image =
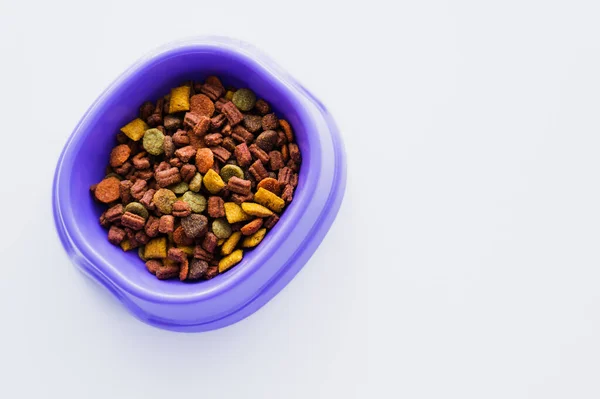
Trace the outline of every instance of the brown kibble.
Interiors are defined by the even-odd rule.
[[[142,170],[150,168],[150,162],[149,157],[148,157],[146,152],[141,152],[137,154],[132,158],[132,161],[134,168],[138,170]]]
[[[174,230],[175,218],[171,215],[164,215],[160,217],[158,231],[161,233],[165,234],[172,233]]]
[[[301,157],[299,148],[296,143],[291,143],[288,145],[289,151],[290,159],[296,163],[299,164],[301,161]]]
[[[267,130],[262,133],[256,138],[255,144],[266,152],[270,151],[274,148],[276,144],[278,139],[278,135],[276,131],[272,130]]]
[[[191,112],[187,112],[184,116],[183,123],[184,128],[186,128],[193,129],[200,121],[200,115]]]
[[[201,136],[205,134],[209,129],[211,125],[211,119],[205,116],[199,116],[199,120],[197,124],[194,126],[193,130],[193,134],[197,136]]]
[[[209,117],[210,118],[214,113],[215,109],[213,101],[207,96],[203,94],[196,94],[190,98],[190,112],[191,112],[197,115]]]
[[[199,259],[192,259],[189,264],[189,270],[187,280],[198,280],[204,276],[209,267],[208,263],[206,261]]]
[[[247,130],[242,126],[240,125],[236,125],[232,130],[232,132],[231,137],[234,139],[239,142],[246,142],[246,144],[250,145],[254,140],[254,135]]]
[[[244,125],[245,127],[249,132],[254,133],[262,129],[262,120],[261,116],[257,115],[244,115]]]
[[[262,149],[255,144],[251,144],[249,148],[250,153],[254,156],[254,158],[259,160],[264,164],[265,164],[270,161],[269,160],[269,154],[268,154]]]
[[[262,227],[263,223],[263,219],[261,218],[257,218],[243,226],[240,230],[240,231],[243,235],[248,236],[253,234],[259,230]]]
[[[206,272],[204,278],[207,280],[209,280],[217,276],[219,272],[217,266],[210,266]]]
[[[125,212],[121,218],[121,223],[124,227],[128,227],[135,231],[140,230],[145,226],[146,221],[142,216],[135,214],[131,212]]]
[[[212,254],[215,250],[217,246],[218,237],[213,233],[212,232],[208,232],[205,236],[202,243],[202,248],[206,250],[208,252]]]
[[[224,202],[223,198],[216,196],[211,196],[208,200],[208,212],[209,216],[213,218],[217,218],[224,217],[225,215]]]
[[[235,155],[239,166],[243,167],[246,166],[250,165],[252,162],[252,156],[245,142],[236,146],[235,151]]]
[[[117,200],[120,196],[120,181],[115,177],[110,177],[101,181],[96,187],[94,194],[97,200],[104,203],[109,203]]]
[[[120,221],[121,218],[124,213],[124,208],[122,204],[117,204],[107,210],[104,215],[105,215],[106,220],[111,223],[118,221]]]
[[[191,209],[190,205],[186,202],[181,200],[177,200],[173,205],[173,214],[174,216],[183,218],[191,214]]]
[[[133,185],[130,190],[131,196],[137,200],[140,200],[143,196],[146,190],[147,182],[144,180],[137,180]]]
[[[173,233],[173,240],[177,246],[188,246],[193,244],[194,242],[193,238],[191,238],[186,235],[182,226],[179,226]]]
[[[176,147],[182,147],[186,146],[190,144],[190,138],[185,130],[179,130],[173,134],[172,139],[172,140]]]
[[[114,225],[110,227],[108,234],[108,241],[114,245],[119,245],[125,238],[125,234],[126,236],[125,230],[124,230]]]
[[[255,108],[259,114],[264,115],[270,112],[270,106],[266,101],[262,99],[259,99],[256,101]]]
[[[250,172],[254,177],[257,181],[260,181],[268,177],[269,177],[268,173],[260,160],[257,160],[250,166],[249,170]]]
[[[159,226],[160,224],[159,219],[153,216],[149,216],[149,217],[146,223],[144,230],[149,237],[155,237],[158,235],[159,231]]]
[[[110,166],[114,168],[123,165],[127,160],[131,154],[131,150],[129,146],[125,144],[121,144],[113,148],[110,154],[110,158],[109,162]]]
[[[283,161],[286,162],[289,160],[289,154],[288,147],[287,145],[283,145],[281,148],[281,152]]]
[[[210,149],[212,152],[215,158],[217,158],[220,162],[224,163],[231,157],[231,153],[224,148],[220,146],[216,146],[218,147],[211,147]]]
[[[223,141],[223,136],[219,133],[211,133],[213,134],[208,134],[204,136],[204,141],[207,146],[216,146],[220,145]]]
[[[282,193],[281,197],[286,203],[290,203],[292,201],[293,197],[294,188],[292,185],[288,184],[289,185],[286,185]]]
[[[218,99],[223,94],[224,90],[224,88],[220,85],[215,85],[208,83],[207,83],[200,86],[199,89],[200,92],[206,95],[212,100],[214,101]]]
[[[276,171],[280,169],[285,166],[285,164],[283,160],[281,152],[277,151],[271,151],[269,154],[270,166],[271,170]]]
[[[280,184],[276,179],[269,177],[266,178],[261,180],[257,185],[257,189],[262,188],[263,188],[277,195],[279,195],[281,191]]]
[[[214,163],[214,157],[213,153],[210,149],[206,148],[201,148],[197,150],[195,162],[197,169],[200,173],[204,174],[208,172],[212,167]]]
[[[182,178],[184,182],[188,183],[192,180],[196,173],[196,166],[190,164],[186,164],[181,167],[180,172]],[[195,150],[194,153],[196,152]]]
[[[239,123],[243,120],[243,115],[237,107],[231,101],[227,101],[222,107],[221,111],[227,118],[231,126],[233,126]]]
[[[153,274],[156,275],[156,274],[161,267],[163,267],[162,261],[153,259],[152,260],[148,260],[145,264],[148,271]]]
[[[196,154],[196,150],[191,146],[188,146],[177,149],[174,154],[184,163],[186,163]]]
[[[264,115],[262,119],[262,124],[263,130],[267,131],[270,130],[275,130],[278,126],[278,119],[274,113],[269,113],[271,114]]]
[[[250,181],[238,178],[237,176],[232,176],[229,180],[227,184],[227,189],[231,192],[238,193],[244,195],[248,195],[251,191],[251,185]]]

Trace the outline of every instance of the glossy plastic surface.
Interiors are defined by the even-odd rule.
[[[169,330],[195,332],[220,328],[241,320],[256,311],[281,290],[299,271],[318,247],[337,214],[344,192],[346,177],[345,155],[336,124],[321,103],[257,49],[245,43],[224,38],[205,37],[179,42],[161,48],[142,59],[126,71],[102,93],[79,122],[64,148],[56,168],[53,190],[53,207],[56,226],[62,242],[72,261],[90,276],[108,288],[135,316],[152,325]],[[177,281],[161,281],[149,273],[134,251],[125,253],[107,241],[107,232],[97,223],[103,207],[92,200],[88,187],[102,179],[115,134],[120,127],[136,117],[139,105],[146,100],[154,100],[185,80],[198,80],[212,74],[220,76],[226,85],[250,88],[274,106],[274,110],[291,123],[303,156],[299,182],[294,199],[277,224],[258,247],[246,255],[241,263],[226,273],[206,282],[184,283]]]

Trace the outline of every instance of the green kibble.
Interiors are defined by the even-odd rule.
[[[153,202],[158,210],[163,214],[170,214],[172,211],[172,205],[177,199],[176,195],[172,191],[168,189],[163,188],[158,190],[157,190],[153,197]]]
[[[163,146],[164,142],[164,134],[159,130],[154,128],[146,131],[143,137],[143,142],[142,144],[144,149],[150,154],[154,155],[158,155],[162,154],[164,150]]]
[[[207,201],[205,197],[199,194],[190,191],[186,191],[188,192],[184,193],[181,199],[185,202],[189,204],[192,212],[196,213],[200,213],[205,210],[207,205]]]
[[[138,250],[138,254],[139,258],[143,260],[144,262],[148,260],[145,256],[145,248],[144,246],[140,246]]]
[[[132,202],[128,204],[127,204],[124,209],[125,212],[130,212],[134,214],[138,215],[146,219],[148,218],[149,214],[146,208],[141,203],[137,202]]]
[[[170,186],[168,188],[176,194],[181,195],[179,194],[183,194],[189,190],[188,184],[184,182],[180,182]]]
[[[244,179],[244,173],[241,168],[235,165],[228,164],[223,167],[220,172],[220,175],[224,182],[227,183],[231,177],[235,176],[241,179]]]
[[[218,238],[223,239],[227,239],[232,233],[232,229],[230,225],[225,219],[221,218],[217,219],[215,219],[212,224],[212,230],[213,232]]]
[[[202,186],[202,175],[199,173],[195,173],[197,174],[193,177],[188,186],[191,191],[195,192],[199,192]]]
[[[237,108],[243,111],[250,111],[254,106],[256,102],[256,96],[251,90],[244,88],[238,90],[233,94],[232,101]]]

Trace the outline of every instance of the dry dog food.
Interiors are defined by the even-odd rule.
[[[108,241],[126,251],[136,249],[148,271],[160,279],[178,278],[183,281],[208,280],[241,262],[245,252],[259,245],[293,198],[301,163],[301,155],[290,124],[276,115],[269,104],[247,88],[225,88],[217,77],[211,76],[203,82],[188,82],[171,90],[169,94],[153,103],[148,101],[141,105],[138,117],[121,128],[109,157],[106,177],[91,188],[94,198],[108,207],[100,218],[100,224],[108,230]]]

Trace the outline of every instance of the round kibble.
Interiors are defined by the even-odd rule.
[[[155,155],[159,155],[163,153],[164,149],[163,145],[165,136],[160,130],[154,128],[146,131],[144,135],[142,144],[144,149],[150,154]]]
[[[198,115],[205,116],[211,118],[215,110],[214,104],[209,97],[203,94],[198,94],[190,97],[190,112]]]
[[[228,164],[223,167],[220,172],[220,175],[224,182],[227,183],[231,177],[235,176],[241,179],[244,179],[244,174],[243,170],[239,167],[235,165]]]
[[[189,190],[188,184],[184,182],[181,182],[167,187],[176,194],[180,195],[183,194]]]
[[[123,165],[127,160],[131,154],[131,150],[129,146],[125,144],[121,144],[113,148],[110,155],[110,166],[114,168]]]
[[[100,201],[104,203],[109,203],[115,201],[120,198],[120,192],[119,188],[120,184],[120,180],[114,177],[106,178],[99,183],[98,184],[94,192],[96,198]]]
[[[208,148],[199,148],[197,152],[195,160],[196,166],[198,171],[203,174],[207,173],[209,169],[211,169],[214,163],[214,156],[212,151]]]
[[[278,135],[276,131],[272,130],[267,130],[260,134],[256,139],[256,145],[265,151],[268,152],[272,150],[276,144],[278,140]]]
[[[256,97],[254,93],[250,90],[246,88],[243,88],[238,90],[234,93],[232,97],[232,101],[237,108],[243,111],[247,111],[251,110],[254,106],[256,102]]]
[[[124,207],[124,212],[130,212],[134,214],[138,215],[146,219],[148,218],[149,214],[146,208],[141,203],[137,202],[132,202],[128,204]]]
[[[208,225],[208,219],[203,215],[193,214],[181,219],[181,225],[183,229],[186,236],[192,238],[200,237],[206,234]]]
[[[196,173],[188,185],[189,189],[190,190],[194,192],[199,192],[202,186],[202,176],[200,173]]]
[[[195,193],[191,191],[186,191],[183,195],[181,199],[185,202],[189,204],[192,212],[197,213],[202,213],[206,208],[207,202],[206,198],[202,195]]]
[[[225,239],[232,235],[232,229],[230,225],[225,219],[221,218],[217,219],[215,219],[212,224],[212,230],[215,235],[219,238],[221,239]]]
[[[209,266],[207,262],[200,259],[192,259],[189,265],[189,271],[187,279],[190,280],[197,280],[204,276]]]
[[[168,189],[164,188],[157,190],[153,197],[153,202],[156,206],[159,211],[163,214],[170,214],[172,211],[172,205],[177,199],[176,195],[172,191]]]

